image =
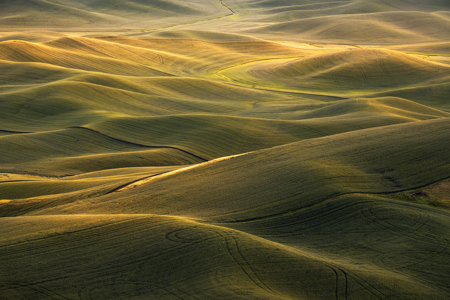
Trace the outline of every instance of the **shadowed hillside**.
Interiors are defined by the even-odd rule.
[[[20,281],[10,280],[2,282],[2,294],[10,296],[41,297],[45,295],[82,295],[81,299],[104,295],[119,298],[135,295],[168,298],[188,298],[193,294],[201,298],[233,298],[264,297],[270,299],[311,298],[326,299],[339,295],[357,298],[381,297],[442,299],[448,292],[445,279],[448,250],[448,213],[437,209],[389,200],[383,197],[384,193],[406,190],[438,181],[448,176],[448,145],[440,142],[448,131],[448,121],[444,119],[379,129],[373,129],[291,144],[220,161],[163,177],[126,191],[112,191],[97,200],[92,200],[92,193],[69,193],[6,203],[2,208],[3,213],[42,215],[37,217],[1,218],[7,228],[13,228],[14,235],[8,232],[2,258],[10,263],[28,265],[28,260],[38,261]],[[38,280],[42,261],[51,269],[46,282]],[[75,179],[64,182],[71,187],[80,189],[83,178]],[[24,233],[21,228],[32,223],[37,233]],[[15,276],[16,271],[9,269],[3,271],[4,276]],[[115,180],[123,185],[124,177],[117,174]],[[102,260],[96,259],[96,251],[103,251]],[[96,276],[95,280],[86,285],[84,280]],[[52,215],[65,213],[72,215],[57,217]],[[411,129],[410,134],[404,135],[405,127]],[[116,291],[110,295],[111,283]],[[47,258],[49,249],[55,254]],[[72,258],[66,256],[67,251],[73,254]],[[417,150],[405,155],[413,147]]]

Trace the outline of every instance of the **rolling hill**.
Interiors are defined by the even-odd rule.
[[[235,81],[243,82],[252,85],[270,85],[278,87],[311,91],[325,91],[325,93],[347,91],[353,93],[359,90],[377,91],[377,89],[390,90],[414,86],[418,84],[422,85],[446,82],[450,73],[450,68],[446,65],[431,62],[409,55],[392,51],[373,49],[356,49],[302,57],[297,59],[277,60],[252,63],[225,70],[222,74]]]
[[[85,0],[76,2],[64,0],[21,0],[8,3],[3,3],[0,18],[0,24],[4,27],[13,29],[18,28],[45,28],[49,29],[62,28],[68,29],[78,27],[88,32],[94,28],[110,29],[122,28],[132,29],[161,25],[161,21],[176,24],[182,20],[189,22],[200,20],[206,17],[214,18],[230,13],[228,9],[218,3],[210,1],[150,0],[150,2],[141,0],[111,1],[100,0],[96,1]]]
[[[0,299],[188,299],[428,299],[449,299],[450,219],[450,17],[448,0],[356,0],[334,1],[286,0],[148,0],[110,1],[22,0],[0,2]]]

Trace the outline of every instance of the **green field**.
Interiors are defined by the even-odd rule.
[[[450,34],[450,5],[447,0],[347,0],[341,1],[279,0],[138,0],[116,1],[94,0],[23,0],[0,3],[0,299],[64,299],[83,300],[106,299],[206,300],[217,299],[337,299],[442,299],[450,298]]]

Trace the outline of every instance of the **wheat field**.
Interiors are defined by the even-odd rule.
[[[19,0],[0,3],[0,299],[162,299],[271,299],[437,299],[450,299],[450,179],[450,3],[446,0],[347,0],[341,1],[279,0],[113,0]]]

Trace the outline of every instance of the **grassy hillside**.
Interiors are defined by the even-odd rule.
[[[449,273],[450,207],[450,34],[450,6],[446,0],[349,0],[343,1],[281,0],[139,0],[117,1],[93,0],[19,0],[0,3],[0,299],[206,299],[400,299],[450,299]]]
[[[135,0],[119,1],[106,1],[102,0],[96,1],[85,0],[76,2],[64,0],[53,0],[49,1],[39,0],[21,0],[3,4],[0,16],[0,24],[5,27],[13,29],[36,28],[44,28],[48,29],[59,28],[69,29],[74,28],[80,28],[84,31],[89,31],[95,28],[109,29],[126,28],[140,28],[148,26],[155,27],[160,26],[162,20],[171,24],[181,22],[191,22],[207,18],[216,18],[230,13],[228,9],[218,3],[207,1],[152,0],[148,1]]]
[[[438,82],[447,82],[450,75],[450,68],[442,64],[433,63],[417,57],[397,52],[378,49],[356,49],[309,56],[293,59],[271,60],[243,65],[225,70],[220,73],[232,80],[252,85],[265,86],[270,87],[311,91],[320,91],[340,93],[354,93],[362,90],[375,91],[380,89],[391,90],[420,84],[421,86]]]
[[[54,1],[22,0],[4,4],[0,17],[0,22],[5,30],[50,30],[62,28],[66,31],[76,28],[80,31],[108,32],[115,31],[128,35],[145,34],[149,32],[158,34],[162,30],[168,30],[165,36],[178,36],[174,29],[189,30],[196,32],[213,31],[229,34],[240,34],[285,40],[334,42],[343,43],[383,44],[399,42],[403,43],[448,40],[450,26],[449,17],[446,13],[450,7],[446,0],[425,1],[421,0],[397,1],[365,0],[333,1],[307,1],[303,0],[285,1],[251,1],[247,0],[231,1],[180,1],[176,0],[126,1],[80,1],[76,2],[63,0]]]
[[[216,31],[254,36],[265,39],[320,43],[358,44],[371,45],[402,43],[410,43],[448,41],[449,29],[448,3],[442,0],[432,1],[395,1],[361,0],[337,1],[306,1],[302,0],[286,1],[230,1],[226,4],[233,11],[234,15],[215,20],[210,20],[167,28],[167,35],[175,29],[200,31],[206,28]]]
[[[92,199],[86,207],[75,205],[77,212],[101,213],[115,211],[114,204],[119,198],[121,202],[120,212],[129,213],[128,208],[134,211],[138,208],[140,213],[181,214],[194,217],[217,216],[220,221],[252,220],[280,213],[285,213],[314,205],[343,194],[366,193],[390,193],[413,189],[446,179],[448,175],[448,155],[446,138],[449,123],[447,118],[441,119],[362,130],[298,142],[254,152],[234,158],[210,164],[201,165],[190,170],[165,177],[150,184],[117,194],[111,194],[99,198],[96,204]]]
[[[8,297],[44,298],[58,296],[87,298],[104,297],[119,299],[131,297],[157,297],[161,299],[189,298],[194,294],[196,298],[245,299],[251,298],[280,299],[305,298],[326,299],[340,295],[359,298],[382,297],[395,297],[389,290],[394,287],[400,292],[400,298],[420,296],[430,299],[440,299],[443,293],[415,280],[413,276],[403,276],[394,271],[383,271],[376,268],[370,272],[348,262],[331,262],[314,253],[303,251],[238,231],[218,226],[202,224],[190,219],[159,216],[118,215],[114,217],[98,215],[94,216],[42,217],[24,217],[19,219],[22,226],[31,226],[42,231],[40,235],[30,234],[31,242],[3,246],[2,259],[10,264],[29,264],[28,272],[16,280],[10,279],[2,284],[2,294]],[[48,268],[48,281],[41,281],[41,268]],[[14,278],[17,272],[2,270],[2,277]],[[70,253],[71,259],[58,260],[62,253]],[[3,227],[10,225],[7,219],[2,219]],[[439,216],[439,212],[429,211],[431,215]],[[371,223],[360,214],[362,222]],[[424,229],[414,235],[426,234]],[[49,254],[46,249],[53,249],[49,259]],[[55,227],[60,228],[57,232],[51,232]],[[97,255],[98,251],[102,251],[101,259]],[[272,272],[263,272],[268,267]],[[430,241],[439,242],[430,237]],[[395,231],[390,237],[395,237]]]
[[[28,266],[28,272],[18,280],[2,281],[2,294],[11,297],[40,297],[58,295],[92,297],[108,296],[119,299],[132,296],[188,299],[192,295],[198,298],[243,299],[253,298],[282,299],[301,298],[328,299],[337,295],[356,298],[389,297],[396,299],[414,298],[439,299],[448,295],[445,278],[448,255],[448,212],[429,207],[389,200],[378,194],[414,188],[448,176],[448,157],[447,144],[439,143],[448,131],[449,121],[445,119],[378,129],[373,129],[291,144],[208,164],[169,176],[124,192],[113,192],[95,200],[92,195],[70,194],[4,203],[2,212],[42,215],[0,219],[5,228],[13,228],[4,236],[2,257],[9,265]],[[2,269],[3,278],[17,277],[17,269]],[[49,269],[45,281],[39,280],[44,263]],[[83,178],[70,180],[71,188]],[[405,126],[411,129],[410,134],[404,135]],[[32,224],[34,231],[23,232]],[[100,251],[104,254],[100,260],[96,254]],[[405,155],[413,146],[417,150]]]

